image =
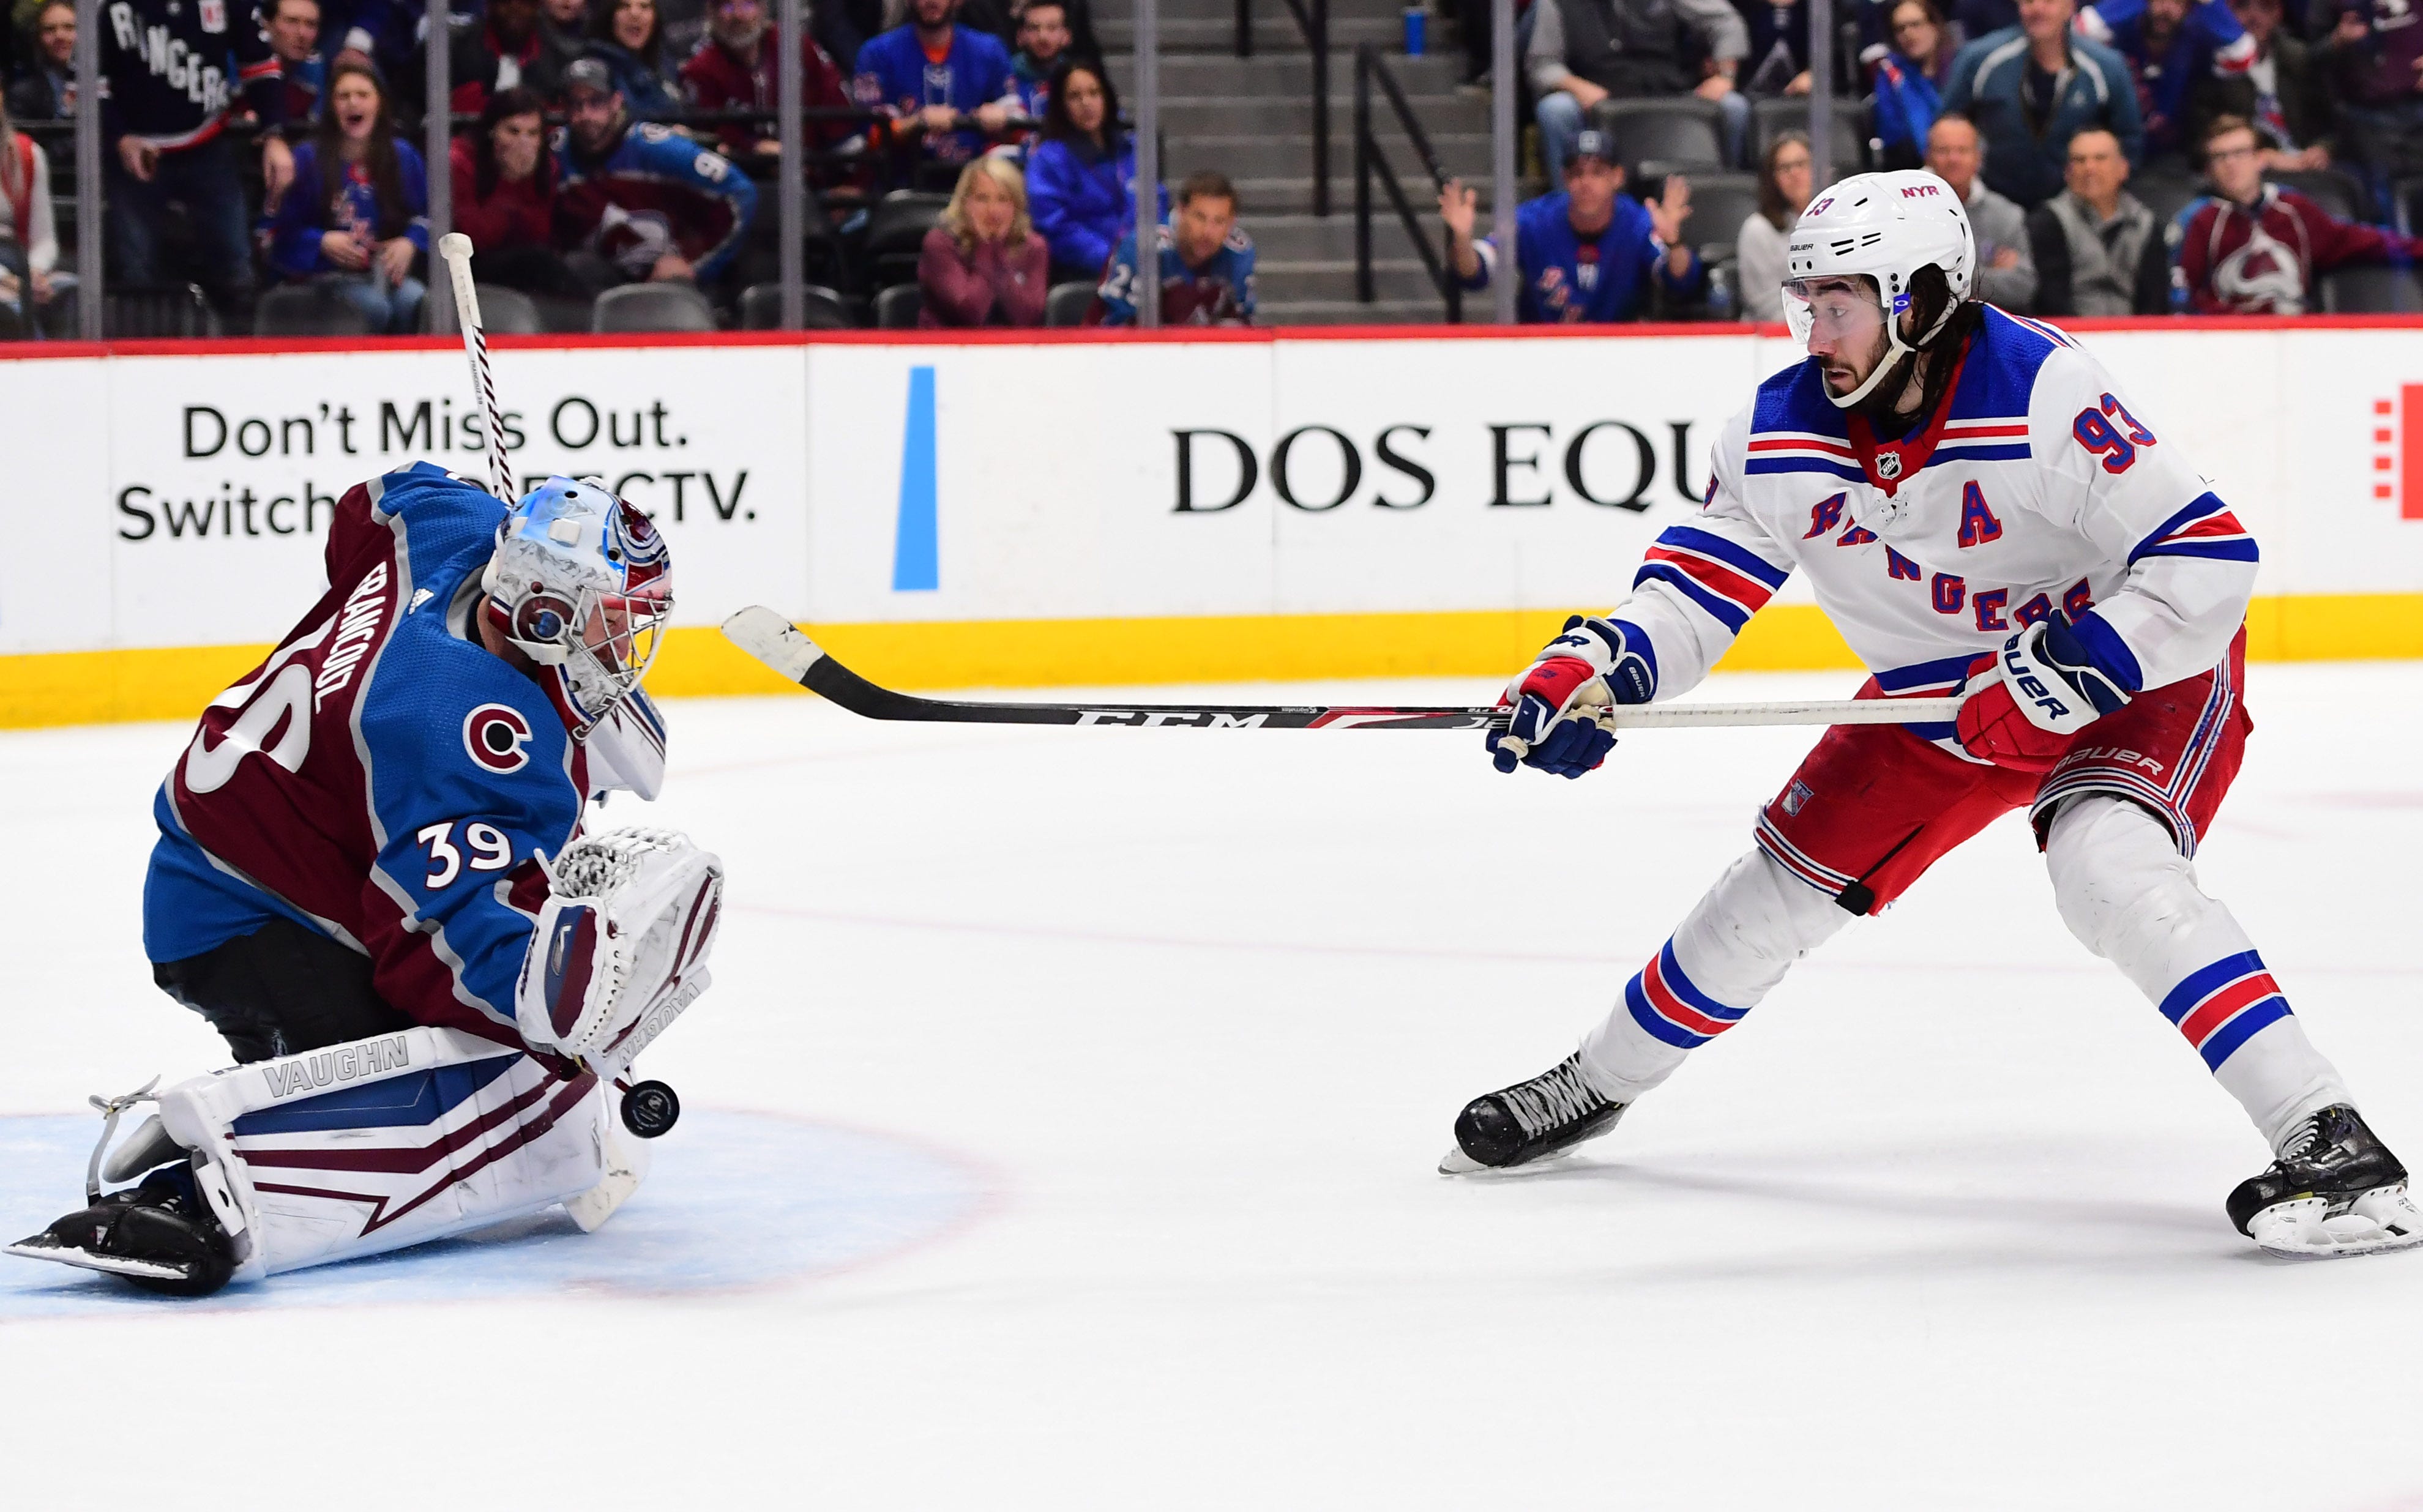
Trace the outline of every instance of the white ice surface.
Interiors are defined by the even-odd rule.
[[[2423,1253],[2304,1266],[2264,1260],[2226,1225],[2221,1199],[2265,1152],[2174,1030],[2062,930],[2022,824],[2006,819],[1945,862],[1885,920],[1858,924],[1569,1168],[1486,1185],[1432,1173],[1461,1103],[1558,1060],[1731,856],[1811,736],[1796,731],[1639,732],[1585,782],[1491,773],[1473,735],[882,727],[794,699],[678,704],[668,797],[602,817],[682,825],[729,859],[732,901],[711,994],[642,1063],[698,1108],[758,1109],[902,1136],[972,1163],[988,1193],[980,1217],[880,1264],[741,1291],[650,1299],[619,1294],[0,1320],[0,1506],[1359,1507],[2423,1508]],[[2252,757],[2201,860],[2393,1147],[2423,1153],[2423,1036],[2415,941],[2423,666],[2255,669]],[[0,1113],[71,1113],[87,1094],[218,1064],[216,1040],[150,986],[137,938],[150,793],[186,732],[157,725],[0,735],[6,980]],[[1844,695],[1836,676],[1724,679],[1704,696]],[[1477,683],[1331,686],[1323,697],[1484,700]]]

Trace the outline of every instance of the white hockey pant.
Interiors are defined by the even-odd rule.
[[[564,1203],[588,1229],[612,1209],[584,1215],[584,1195],[613,1187],[610,1173],[635,1186],[633,1141],[618,1138],[609,1096],[591,1074],[565,1082],[522,1051],[459,1032],[423,1027],[195,1077],[159,1095],[165,1132],[188,1153],[198,1185],[235,1245],[238,1281],[372,1254],[449,1236]]]
[[[2336,1072],[2311,1046],[2228,910],[2197,889],[2192,863],[2151,812],[2123,797],[2090,794],[2064,805],[2050,828],[2045,855],[2060,913],[2072,933],[2095,953],[2114,963],[2187,1035],[2273,1148],[2309,1112],[2351,1098]],[[1806,954],[1837,932],[1851,917],[1831,899],[1797,880],[1764,853],[1755,849],[1735,861],[1692,909],[1656,958],[1633,978],[1614,1009],[1582,1042],[1583,1065],[1606,1095],[1627,1103],[1664,1081],[1693,1049],[1737,1023]]]

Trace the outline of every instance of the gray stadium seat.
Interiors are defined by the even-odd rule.
[[[2303,195],[2332,215],[2344,220],[2372,221],[2376,214],[2369,193],[2352,176],[2330,168],[2317,171],[2279,172],[2265,175],[2267,181]]]
[[[2165,228],[2183,211],[2205,192],[2200,181],[2178,172],[2153,171],[2141,176],[2133,175],[2123,187],[2154,213],[2159,226]]]
[[[214,338],[224,335],[222,324],[198,287],[190,284],[175,289],[135,290],[107,290],[103,296],[104,338],[111,339]]]
[[[339,297],[335,291],[316,281],[277,285],[262,293],[255,308],[255,335],[265,337],[327,337],[372,335],[371,322],[363,311]]]
[[[1759,100],[1753,103],[1748,150],[1752,165],[1761,160],[1768,143],[1784,132],[1796,130],[1807,134],[1810,113],[1808,101],[1800,96]],[[1866,162],[1868,131],[1862,107],[1857,102],[1838,100],[1833,106],[1830,168],[1836,178],[1862,171]]]
[[[1082,325],[1095,296],[1097,285],[1090,281],[1071,281],[1053,286],[1048,292],[1044,324],[1049,327],[1073,327]]]
[[[885,196],[870,212],[863,250],[877,287],[913,281],[919,254],[926,232],[940,221],[949,196],[899,189]]]
[[[1744,221],[1758,209],[1757,181],[1754,175],[1678,170],[1666,164],[1643,163],[1630,187],[1645,199],[1657,191],[1671,171],[1681,171],[1689,186],[1691,213],[1685,226],[1687,239],[1699,244],[1723,244],[1729,254]]]
[[[2409,235],[2423,234],[2423,177],[2413,177],[2399,181],[2393,188],[2394,220],[2398,228]]]
[[[802,328],[810,330],[853,329],[857,324],[846,301],[835,290],[809,283],[802,288]],[[741,326],[746,329],[760,330],[780,329],[782,286],[773,283],[752,285],[743,291],[740,306]]]
[[[711,332],[717,328],[712,306],[697,289],[684,282],[652,282],[625,285],[601,293],[592,312],[591,330],[597,333],[679,332]]]
[[[2334,314],[2423,313],[2423,290],[2413,269],[2376,264],[2342,267],[2324,274],[2318,279],[2322,311]]]
[[[882,329],[910,329],[917,326],[922,306],[922,291],[915,283],[906,283],[886,288],[877,297],[876,306],[877,326]]]
[[[547,330],[537,305],[530,296],[517,290],[499,286],[478,285],[475,290],[484,331],[491,335],[540,335]]]
[[[1609,131],[1628,168],[1648,159],[1662,161],[1687,169],[1717,171],[1725,167],[1718,112],[1715,103],[1689,97],[1670,99],[1604,101],[1590,110],[1588,123]]]

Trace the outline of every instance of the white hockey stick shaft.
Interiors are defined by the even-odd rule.
[[[1963,699],[1948,697],[1920,699],[1620,705],[1608,710],[1608,720],[1618,729],[1719,726],[1852,725],[1948,722],[1956,719]]]
[[[471,239],[460,232],[451,232],[440,239],[439,251],[448,270],[463,339],[488,438],[489,491],[510,505],[515,498],[498,399],[470,265],[474,248]]]

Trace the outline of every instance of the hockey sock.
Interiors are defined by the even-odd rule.
[[[1626,984],[1621,999],[1605,1021],[1586,1037],[1580,1049],[1583,1068],[1603,1095],[1627,1104],[1670,1077],[1690,1051],[1740,1021],[1804,954],[1835,934],[1851,917],[1830,898],[1797,880],[1763,851],[1753,850],[1733,863],[1658,952]]]
[[[2061,914],[2074,935],[2093,952],[2119,968],[2181,1032],[2275,1151],[2300,1120],[2326,1106],[2352,1100],[2335,1067],[2313,1048],[2251,941],[2225,907],[2197,888],[2193,866],[2156,816],[2131,801],[2105,795],[2088,795],[2064,806],[2048,831],[2046,854]]]

